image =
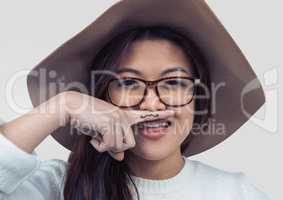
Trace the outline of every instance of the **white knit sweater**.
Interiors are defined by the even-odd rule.
[[[151,180],[133,176],[133,178],[139,191],[141,200],[183,200],[187,199],[194,200],[270,200],[268,196],[257,188],[250,179],[243,172],[229,172],[218,169],[198,161],[183,157],[185,160],[185,164],[181,171],[173,177],[163,180]],[[41,160],[36,153],[30,154],[26,153],[0,133],[0,200],[63,200],[64,177],[67,163],[65,161],[57,159],[47,160]]]

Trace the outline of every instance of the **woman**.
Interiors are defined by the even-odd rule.
[[[24,194],[30,199],[182,199],[269,199],[266,195],[254,186],[243,173],[233,173],[214,168],[203,163],[189,159],[188,156],[204,151],[222,141],[234,132],[236,128],[231,126],[236,122],[238,126],[244,121],[235,111],[237,118],[229,117],[214,131],[203,125],[212,125],[211,119],[220,119],[220,111],[212,109],[213,101],[222,102],[221,97],[213,99],[213,84],[216,80],[206,58],[205,53],[180,29],[167,26],[161,26],[156,24],[151,26],[138,26],[121,31],[109,40],[104,38],[107,43],[100,44],[100,50],[91,55],[95,51],[82,51],[77,55],[72,45],[75,45],[76,38],[64,46],[61,51],[72,57],[64,58],[66,62],[60,62],[62,54],[57,51],[35,69],[54,68],[57,76],[56,80],[60,80],[60,74],[64,74],[71,84],[82,91],[68,91],[60,92],[42,103],[37,88],[44,89],[50,97],[47,86],[35,86],[36,79],[30,78],[35,74],[30,74],[28,81],[31,97],[37,107],[29,113],[1,126],[1,173],[0,194],[3,199],[22,199]],[[34,150],[50,133],[58,141],[72,151],[68,161],[54,160],[42,161],[35,155]],[[68,72],[64,67],[70,59],[78,58],[82,60],[74,71],[83,65],[91,64],[90,72],[96,72],[90,80],[86,78],[76,82],[68,76]],[[120,7],[135,9],[148,8],[150,1],[137,1],[136,5],[130,1],[123,1],[112,8],[112,13]],[[170,1],[156,1],[164,8],[172,6]],[[186,5],[193,9],[191,4],[184,1],[176,1],[176,5],[182,6]],[[86,40],[79,40],[85,45],[83,49],[87,49],[91,46]],[[91,74],[77,73],[75,78],[84,77]],[[82,38],[87,35],[87,31],[80,34]],[[219,78],[225,80],[220,71]],[[233,86],[235,94],[239,88]],[[226,75],[231,79],[230,75],[226,70]],[[252,114],[256,108],[250,108]],[[55,77],[54,73],[48,83]],[[228,102],[233,105],[231,98]],[[95,40],[99,42],[98,35]],[[114,32],[114,24],[111,30]],[[256,97],[260,98],[260,92]],[[88,87],[84,88],[85,83]]]

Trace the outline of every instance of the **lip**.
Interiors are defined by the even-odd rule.
[[[151,128],[138,128],[139,133],[145,138],[152,140],[157,140],[161,138],[167,134],[168,130],[169,129],[171,125],[166,128],[167,127]]]
[[[152,118],[148,118],[144,120],[139,122],[140,123],[144,122],[153,121],[166,120],[171,122],[172,121],[168,119],[171,117],[156,117]]]
[[[158,117],[159,118],[151,119],[147,119],[140,122],[134,125],[138,125],[137,126],[142,123],[144,122],[148,122],[151,121],[149,122],[162,121],[169,121],[170,124],[172,124],[172,121],[168,119],[170,118],[168,117],[164,118]]]

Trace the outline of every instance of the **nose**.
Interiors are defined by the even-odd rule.
[[[140,110],[148,110],[152,111],[161,110],[166,110],[166,105],[160,101],[158,96],[157,95],[155,90],[154,87],[148,87],[147,89],[147,93],[139,107],[140,107]]]

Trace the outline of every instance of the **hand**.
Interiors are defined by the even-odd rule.
[[[124,160],[124,151],[130,148],[132,148],[136,145],[133,132],[132,125],[145,120],[139,116],[146,114],[149,114],[149,111],[141,111],[122,109],[107,102],[97,98],[84,94],[76,92],[69,92],[67,99],[68,100],[67,107],[70,119],[71,125],[75,125],[79,129],[82,134],[89,135],[93,138],[89,141],[92,145],[97,151],[102,152],[108,151],[108,152],[114,159],[119,160]],[[168,117],[173,115],[173,111],[158,111],[160,117]]]

